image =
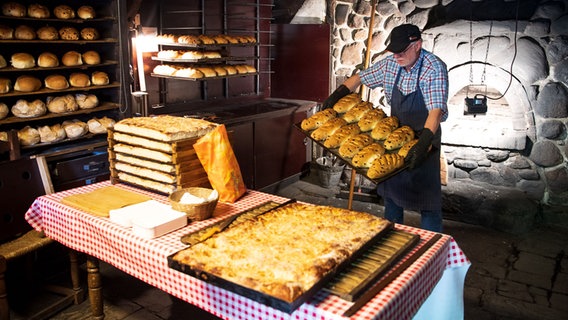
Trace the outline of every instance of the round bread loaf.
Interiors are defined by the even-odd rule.
[[[87,122],[89,132],[96,134],[107,133],[108,129],[113,127],[115,123],[115,120],[105,116],[102,118],[93,118],[88,121]]]
[[[160,75],[166,75],[170,76],[174,74],[177,70],[175,67],[169,65],[163,64],[165,65],[158,65],[153,69],[153,73]]]
[[[68,120],[63,122],[62,125],[65,131],[68,138],[76,138],[85,135],[88,131],[88,127],[86,123],[76,119],[72,120]]]
[[[63,56],[61,60],[62,64],[65,66],[76,66],[81,65],[83,64],[82,57],[80,53],[75,51],[67,51]]]
[[[71,86],[76,87],[87,87],[91,85],[91,83],[90,79],[88,75],[84,73],[76,72],[77,73],[72,73],[69,78],[69,82]]]
[[[91,51],[84,52],[82,55],[82,59],[84,63],[88,65],[93,65],[98,64],[102,61],[101,60],[99,53],[91,50]]]
[[[82,39],[87,40],[95,40],[99,39],[99,35],[98,31],[94,28],[90,27],[85,27],[87,28],[83,28],[80,33]]]
[[[19,143],[24,146],[34,145],[40,142],[40,136],[38,130],[29,126],[26,126],[17,132]]]
[[[65,89],[69,88],[69,84],[65,76],[57,74],[53,74],[48,76],[44,79],[45,87],[50,89],[59,90]]]
[[[87,5],[83,5],[77,9],[77,14],[79,18],[84,19],[92,19],[96,17],[96,15],[95,11],[93,7]]]
[[[1,54],[0,57],[0,68],[3,68],[7,66],[7,63],[5,59]]]
[[[66,135],[65,131],[62,126],[61,124],[54,124],[56,125],[48,126],[49,125],[42,126],[38,128],[38,131],[40,135],[40,142],[43,143],[47,143],[59,141],[65,139]]]
[[[77,93],[79,94],[75,94],[75,99],[80,109],[90,109],[95,107],[98,106],[99,102],[97,96],[93,94],[89,94]]]
[[[35,30],[31,27],[26,25],[21,25],[17,27],[16,28],[14,34],[15,38],[19,40],[32,40],[36,38],[36,34]]]
[[[2,5],[2,11],[3,15],[7,16],[16,17],[25,17],[26,15],[26,7],[23,5],[19,3],[15,2],[7,2]]]
[[[44,27],[40,27],[37,31],[37,37],[41,40],[56,40],[59,38],[59,34],[57,29],[55,27],[51,26],[42,26]]]
[[[108,74],[105,72],[100,71],[96,71],[94,72],[93,72],[91,77],[91,81],[93,85],[106,85],[110,83],[110,80]]]
[[[0,78],[0,94],[6,93],[10,91],[11,89],[11,80],[7,78]]]
[[[54,15],[59,19],[71,19],[75,18],[75,11],[70,6],[66,5],[59,5],[54,8]]]
[[[64,96],[52,97],[51,96],[47,98],[47,108],[50,112],[55,113],[61,113],[77,111],[79,108],[72,94],[68,94]]]
[[[4,25],[0,25],[0,40],[9,40],[14,38],[14,29],[10,27]]]
[[[37,63],[39,67],[46,67],[44,68],[51,67],[55,67],[59,66],[59,61],[56,55],[50,52],[45,52],[40,54],[37,60]]]
[[[35,3],[37,4],[31,4],[28,6],[27,13],[29,17],[41,19],[49,18],[50,16],[50,12],[48,8],[46,6],[42,5]]]
[[[2,119],[6,118],[9,113],[9,109],[5,103],[0,103],[0,119]]]
[[[22,75],[17,78],[15,83],[14,85],[14,89],[15,91],[26,92],[32,92],[37,91],[41,88],[42,84],[41,80],[35,77],[27,75]]]
[[[34,100],[33,102],[29,102],[25,100],[21,99],[16,102],[16,104],[12,106],[11,111],[14,116],[22,118],[29,118],[38,117],[44,115],[47,111],[46,106],[44,102],[38,99]]]
[[[79,40],[79,32],[76,28],[72,27],[64,27],[60,29],[59,32],[60,39],[65,40]]]
[[[30,54],[26,53],[16,53],[11,56],[11,64],[14,68],[21,69],[26,69],[35,67],[35,61],[34,57]]]

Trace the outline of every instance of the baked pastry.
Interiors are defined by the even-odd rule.
[[[375,108],[365,113],[365,114],[358,122],[359,127],[360,127],[363,132],[371,131],[381,119],[385,118],[386,116],[385,112],[381,109],[379,108]]]
[[[179,117],[166,115],[152,117],[142,117],[128,118],[117,122],[113,129],[116,131],[141,136],[156,140],[169,142],[184,139],[200,137],[217,127],[217,124],[204,120],[200,119]]]
[[[217,76],[217,74],[213,68],[211,67],[197,67],[196,69],[203,73],[205,77],[213,77]]]
[[[60,141],[66,138],[66,134],[61,124],[55,124],[51,126],[46,125],[40,127],[36,130],[38,130],[40,137],[40,142],[43,143],[48,143]]]
[[[79,18],[87,20],[88,19],[92,19],[96,17],[96,13],[93,7],[92,6],[84,5],[82,6],[80,6],[77,10],[77,15]]]
[[[343,126],[336,131],[329,137],[324,141],[324,146],[327,148],[337,148],[349,138],[356,135],[360,133],[359,125],[355,124],[349,124],[344,126]],[[330,109],[325,109],[328,110]]]
[[[347,158],[352,158],[362,149],[373,142],[373,139],[369,135],[365,134],[358,134],[351,137],[341,144],[338,151],[340,156]]]
[[[14,85],[14,89],[15,91],[26,92],[32,92],[37,91],[41,88],[42,84],[41,80],[35,77],[27,75],[22,75],[17,78],[15,83]]]
[[[387,138],[384,142],[384,146],[386,150],[392,150],[397,149],[403,146],[407,142],[414,139],[415,134],[411,127],[407,126],[402,126],[402,127],[395,129]]]
[[[65,77],[65,76],[57,74],[53,74],[48,76],[44,79],[44,81],[45,87],[49,89],[60,90],[69,88],[69,83]]]
[[[87,124],[89,132],[94,134],[98,134],[107,133],[108,129],[113,127],[114,123],[115,125],[115,120],[107,117],[105,115],[105,117],[98,119],[100,118],[93,118],[87,121]]]
[[[162,50],[157,53],[157,57],[163,59],[175,59],[179,57],[180,56],[179,51],[175,50]]]
[[[76,111],[79,109],[78,105],[75,100],[72,94],[67,94],[67,95],[55,97],[47,97],[46,102],[47,100],[47,108],[50,112],[55,113],[63,113]]]
[[[59,32],[60,39],[65,40],[70,40],[74,41],[75,40],[79,40],[79,32],[76,28],[72,27],[64,27],[60,29]]]
[[[59,61],[56,55],[50,52],[42,52],[38,57],[37,61],[37,65],[40,67],[55,67],[59,66]]]
[[[172,259],[182,265],[192,269],[196,269],[239,285],[291,303],[310,289],[372,239],[389,228],[391,224],[385,219],[366,213],[333,207],[299,203],[294,203],[268,212],[257,217],[234,225],[202,242],[184,249],[173,255]]]
[[[239,42],[238,38],[236,36],[230,35],[225,35],[226,40],[227,38],[228,43],[233,44],[238,44]]]
[[[17,133],[18,138],[19,142],[22,146],[27,146],[34,145],[40,142],[40,136],[38,130],[29,126],[25,126],[24,128],[20,129]]]
[[[35,67],[35,59],[31,54],[27,53],[16,53],[11,56],[11,66],[17,69],[26,69]]]
[[[8,26],[2,25],[0,25],[0,40],[10,40],[14,38],[14,29]]]
[[[2,5],[2,13],[4,16],[19,17],[25,17],[27,12],[26,7],[22,4],[15,2],[7,2]]]
[[[196,60],[204,58],[204,56],[202,52],[200,51],[189,51],[177,52],[177,51],[175,52],[179,54],[178,58],[183,59],[192,60]]]
[[[223,65],[223,67],[227,72],[228,75],[233,75],[237,74],[237,70],[234,66],[230,65]]]
[[[198,38],[201,44],[215,44],[215,40],[210,36],[201,34],[201,35],[198,36]]]
[[[95,108],[99,103],[98,97],[94,94],[90,94],[78,93],[79,94],[75,94],[75,100],[80,109],[88,109]]]
[[[102,85],[106,85],[110,83],[109,77],[107,73],[102,71],[94,71],[91,76],[91,83],[96,86]]]
[[[217,51],[207,51],[203,52],[203,57],[209,59],[218,59],[222,57],[221,53]]]
[[[178,42],[178,37],[177,35],[169,34],[161,34],[163,35],[159,35],[156,37],[158,42],[161,43],[167,44],[168,43],[174,43]]]
[[[82,60],[85,64],[90,65],[95,65],[101,63],[101,59],[99,53],[95,51],[91,50],[89,51],[87,51],[82,54]]]
[[[326,122],[332,118],[336,117],[337,113],[331,108],[319,111],[314,114],[306,119],[302,120],[301,124],[301,128],[306,131],[313,130],[318,128]]]
[[[83,64],[82,57],[82,56],[79,52],[75,51],[67,51],[62,57],[61,61],[64,66],[78,66]]]
[[[345,96],[339,100],[338,101],[333,107],[334,110],[339,113],[344,113],[348,111],[363,100],[361,98],[358,94],[354,93],[352,93]]]
[[[218,65],[215,65],[211,67],[214,69],[218,76],[226,76],[228,74],[227,70],[223,67]]]
[[[174,71],[173,76],[179,77],[190,78],[203,78],[204,74],[199,70],[195,68],[187,67],[189,68],[185,68],[179,69]]]
[[[9,113],[9,109],[8,107],[5,103],[1,103],[0,101],[0,119],[2,119],[6,118]]]
[[[55,7],[53,11],[56,18],[61,19],[66,19],[64,20],[76,18],[75,17],[75,11],[70,6],[66,5],[59,5]]]
[[[11,111],[14,116],[21,118],[29,118],[38,117],[44,115],[47,111],[46,106],[44,102],[38,99],[34,100],[33,102],[29,102],[25,100],[21,99],[16,102],[16,104],[12,106]]]
[[[15,29],[14,34],[15,39],[22,40],[32,40],[36,39],[36,31],[31,27],[27,25],[20,25]]]
[[[398,151],[398,154],[402,156],[402,157],[406,157],[411,148],[418,142],[418,139],[412,139],[404,144]]]
[[[357,122],[369,111],[373,109],[373,104],[369,102],[362,101],[353,107],[344,114],[343,117],[348,123],[353,123]]]
[[[358,168],[369,168],[375,159],[380,157],[385,154],[385,148],[381,144],[377,143],[371,143],[370,145],[366,146],[362,149],[353,157],[352,162],[353,165]]]
[[[371,135],[373,139],[378,140],[385,140],[392,131],[396,129],[399,125],[399,123],[398,118],[397,118],[393,116],[389,116],[380,120],[376,125],[371,132]]]
[[[5,59],[1,54],[0,57],[0,68],[3,68],[7,66],[7,63]]]
[[[244,66],[246,69],[248,73],[256,73],[257,71],[255,67],[254,66],[245,64]]]
[[[158,65],[153,69],[153,73],[155,74],[162,75],[170,76],[174,74],[177,70],[177,68],[173,67],[174,66],[163,64],[165,65]]]
[[[81,29],[80,33],[81,39],[86,40],[98,40],[100,37],[98,30],[94,28],[90,27],[86,27],[86,28]]]
[[[371,179],[377,179],[382,178],[395,171],[398,169],[403,167],[404,163],[404,158],[396,153],[387,153],[382,156],[374,161],[371,165],[367,172],[367,177]]]
[[[72,119],[74,120],[67,120],[62,123],[63,128],[65,131],[67,137],[72,139],[75,138],[80,137],[88,133],[88,127],[86,123],[77,119]]]
[[[37,29],[37,37],[41,40],[55,40],[59,39],[59,33],[58,31],[55,27],[51,26],[44,26]]]
[[[198,37],[199,36],[191,35],[182,35],[177,38],[177,42],[183,44],[200,44],[201,42]]]
[[[313,139],[318,141],[322,141],[326,139],[341,127],[347,123],[344,119],[340,118],[332,118],[321,126],[312,132],[310,135]]]
[[[72,87],[77,87],[81,88],[90,86],[91,85],[91,81],[88,75],[84,73],[78,72],[73,72],[69,77],[69,82]]]
[[[7,93],[12,89],[12,87],[11,80],[7,78],[0,78],[0,94]]]
[[[233,66],[237,69],[237,73],[240,74],[244,74],[248,73],[248,70],[244,65],[240,64],[239,65],[235,65]]]
[[[48,18],[50,17],[50,13],[49,9],[45,6],[40,4],[34,3],[35,4],[30,4],[27,9],[27,15],[32,18],[43,19]]]

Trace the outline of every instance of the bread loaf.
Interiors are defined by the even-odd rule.
[[[197,67],[196,69],[203,73],[205,77],[213,77],[217,76],[217,74],[213,68],[211,67]]]
[[[318,141],[322,141],[326,139],[341,127],[347,123],[344,119],[340,118],[332,118],[321,126],[312,132],[310,135],[312,138]]]
[[[21,99],[16,102],[16,104],[12,106],[11,111],[14,116],[22,118],[29,118],[38,117],[44,115],[47,111],[46,106],[44,102],[38,99],[34,100],[33,102],[29,102],[25,100]]]
[[[89,51],[87,51],[82,54],[82,59],[85,64],[90,65],[100,64],[101,63],[101,59],[99,53],[95,51],[91,50]]]
[[[55,27],[51,26],[42,26],[44,27],[40,27],[37,31],[37,37],[41,40],[46,40],[50,41],[53,40],[57,40],[59,37],[59,33],[58,31]]]
[[[362,101],[362,100],[359,95],[355,93],[352,93],[345,96],[339,100],[338,101],[333,107],[334,110],[338,113],[344,113],[348,111],[356,105]]]
[[[96,17],[96,13],[93,7],[92,6],[84,5],[82,6],[80,6],[77,10],[77,15],[79,18],[87,20],[88,19],[92,19]]]
[[[106,85],[110,83],[109,77],[107,73],[102,71],[96,71],[92,73],[91,78],[91,83],[96,86],[102,85]]]
[[[98,97],[96,95],[92,94],[88,94],[78,93],[79,94],[75,94],[75,100],[77,103],[80,109],[88,109],[95,108],[99,103]]]
[[[357,122],[369,111],[373,109],[373,104],[369,102],[362,101],[353,107],[343,115],[343,118],[349,123],[353,123]]]
[[[0,57],[0,68],[3,68],[7,66],[7,63],[5,59],[1,54]]]
[[[23,146],[27,146],[34,145],[40,142],[40,136],[38,130],[29,126],[26,126],[18,131],[17,133],[19,142]]]
[[[402,156],[402,157],[406,157],[411,148],[418,142],[418,139],[414,139],[407,142],[398,150],[398,154]]]
[[[217,127],[217,124],[205,120],[164,115],[153,117],[137,117],[124,119],[116,123],[114,127],[115,131],[141,136],[160,141],[176,141],[182,139],[186,139],[200,137]]]
[[[170,34],[164,34],[156,36],[156,39],[158,43],[166,44],[167,43],[177,43],[178,41],[179,36],[178,35]]]
[[[57,74],[53,74],[46,77],[44,80],[45,87],[49,89],[60,90],[69,88],[69,84],[65,76]]]
[[[2,5],[2,11],[3,15],[13,17],[25,17],[27,11],[25,6],[19,3],[15,2],[7,2]]]
[[[352,160],[352,164],[356,167],[361,168],[369,168],[375,159],[380,157],[385,154],[385,148],[381,144],[377,143],[372,143],[362,149],[354,156]]]
[[[88,75],[84,73],[78,72],[73,72],[69,77],[69,82],[72,87],[77,87],[81,88],[90,86],[91,85],[91,81]]]
[[[10,40],[14,38],[14,29],[8,26],[2,25],[0,25],[0,40]]]
[[[201,43],[198,37],[193,35],[182,35],[177,38],[177,42],[183,44],[199,44]]]
[[[403,167],[404,163],[404,158],[396,153],[387,153],[382,156],[374,161],[371,165],[367,172],[367,176],[371,179],[377,179],[382,178],[395,171],[398,169]]]
[[[330,136],[324,141],[324,146],[327,148],[337,148],[349,138],[356,135],[360,133],[360,130],[357,124],[349,124],[343,126],[337,130]]]
[[[395,129],[387,138],[384,143],[385,150],[392,150],[397,149],[403,146],[407,142],[414,139],[415,134],[413,130],[408,126],[402,126],[402,127]]]
[[[67,94],[67,95],[55,97],[48,97],[46,101],[47,101],[47,108],[50,112],[55,113],[63,113],[77,111],[79,108],[72,94]]]
[[[49,9],[45,6],[40,4],[34,3],[36,4],[30,4],[28,7],[27,11],[27,15],[32,18],[41,19],[49,18],[50,17],[50,13]]]
[[[7,78],[0,78],[0,94],[7,93],[12,89],[12,87],[11,80]]]
[[[75,138],[80,137],[88,133],[88,127],[86,123],[77,119],[73,119],[75,120],[67,120],[62,123],[62,125],[65,131],[67,137],[71,139]]]
[[[32,76],[24,75],[17,77],[15,84],[14,85],[14,90],[22,92],[32,92],[37,91],[41,88],[42,84],[41,80]]]
[[[66,134],[61,124],[54,124],[56,125],[49,126],[47,125],[39,127],[38,130],[40,137],[40,142],[43,143],[48,143],[60,141],[66,138]]]
[[[19,40],[33,40],[37,37],[36,32],[34,29],[27,25],[20,25],[15,29],[14,36],[15,38]]]
[[[399,123],[397,118],[393,116],[392,116],[381,119],[376,125],[371,132],[371,135],[373,139],[378,140],[385,140],[392,131],[398,127]]]
[[[54,8],[54,15],[59,19],[66,19],[64,20],[76,18],[75,17],[75,11],[70,6],[66,5],[59,5]]]
[[[220,76],[226,76],[227,74],[227,70],[221,66],[215,65],[216,66],[212,66],[219,77]]]
[[[61,61],[64,66],[78,66],[83,64],[82,57],[82,56],[79,52],[75,51],[67,51],[62,57]]]
[[[316,129],[332,118],[337,117],[337,112],[330,108],[323,110],[317,112],[308,118],[303,120],[301,123],[301,128],[307,131]]]
[[[365,132],[370,131],[378,124],[380,120],[386,117],[385,113],[382,109],[378,108],[374,108],[366,113],[365,114],[358,122],[359,128],[360,126],[361,131]]]
[[[40,54],[38,58],[37,63],[39,67],[55,67],[59,66],[59,61],[56,55],[50,52],[45,52]]]
[[[223,67],[227,72],[228,75],[233,75],[237,74],[237,70],[234,66],[230,65],[223,65]]]
[[[70,40],[72,41],[79,40],[79,32],[76,28],[72,27],[62,27],[59,31],[59,33],[60,39],[65,40]]]
[[[8,107],[5,103],[1,103],[0,101],[0,119],[2,119],[6,118],[9,113],[9,109]]]
[[[11,63],[12,67],[19,69],[26,69],[35,67],[35,60],[33,56],[31,54],[27,53],[16,53],[11,56]]]
[[[343,143],[341,145],[338,151],[340,155],[345,158],[352,158],[362,149],[373,142],[373,139],[369,135],[365,134],[358,134],[353,136]]]
[[[175,50],[162,50],[157,53],[157,57],[163,59],[175,59],[180,57],[180,55],[179,51]],[[183,58],[186,59],[191,59],[189,58]]]
[[[215,40],[210,36],[201,34],[201,35],[198,36],[198,38],[201,44],[215,44]]]
[[[158,65],[153,69],[153,73],[155,74],[168,76],[172,76],[177,70],[177,68],[173,67],[174,66],[163,64],[165,65]]]
[[[186,68],[182,68],[174,71],[173,76],[179,77],[192,78],[203,78],[204,74],[199,70],[194,68],[188,67]]]
[[[96,134],[100,134],[107,133],[108,129],[113,127],[115,123],[116,122],[112,119],[107,117],[102,117],[104,118],[93,118],[87,121],[88,129],[90,133]]]
[[[86,27],[86,28],[81,29],[80,35],[82,40],[98,40],[100,37],[98,30],[94,28],[90,27]]]

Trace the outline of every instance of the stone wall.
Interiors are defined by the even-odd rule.
[[[497,93],[505,93],[503,98],[508,104],[509,129],[488,135],[494,125],[489,114],[475,118],[479,131],[470,131],[459,119],[451,116],[463,114],[463,106],[450,106],[450,120],[443,124],[443,149],[448,168],[448,185],[444,187],[444,210],[458,219],[486,225],[513,232],[523,232],[539,220],[568,225],[568,215],[561,210],[546,208],[568,206],[568,134],[568,0],[551,1],[439,0],[378,1],[374,23],[370,26],[371,2],[367,0],[328,1],[327,16],[332,28],[333,89],[344,80],[364,67],[369,27],[373,29],[369,55],[371,63],[384,57],[385,40],[393,27],[405,23],[417,24],[423,31],[424,48],[440,56],[448,66],[450,81],[450,98],[472,83],[478,83],[485,72],[485,84]],[[368,100],[388,110],[381,89],[365,93]]]

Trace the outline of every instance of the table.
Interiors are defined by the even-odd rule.
[[[219,203],[212,218],[204,221],[194,222],[183,228],[154,239],[144,239],[133,234],[131,230],[114,223],[108,219],[95,216],[61,203],[61,199],[70,195],[89,192],[112,184],[106,181],[40,197],[35,200],[25,215],[26,221],[37,230],[43,230],[47,236],[70,248],[106,262],[127,273],[153,286],[224,319],[348,319],[341,315],[353,304],[321,290],[309,301],[303,304],[290,315],[247,298],[215,286],[168,267],[167,256],[187,247],[179,240],[183,235],[201,229],[218,221],[268,201],[285,202],[286,198],[251,190],[234,204]],[[355,314],[352,318],[361,319],[409,319],[415,316],[425,301],[429,297],[443,275],[468,267],[470,263],[453,238],[443,234],[440,239],[393,281]],[[435,233],[403,225],[396,225],[395,228],[420,235],[421,241],[409,255],[427,242]],[[100,293],[101,287],[95,275],[96,265],[88,265],[90,294]],[[167,203],[167,197],[122,184],[117,184],[113,186],[147,195],[160,202]],[[456,285],[459,296],[451,300],[451,304],[461,305],[461,313],[463,318],[463,280],[458,277]],[[102,304],[98,307],[92,304],[99,303],[91,297],[91,309],[102,314]],[[437,309],[436,314],[444,314],[443,310]],[[451,275],[447,282],[453,282]]]

